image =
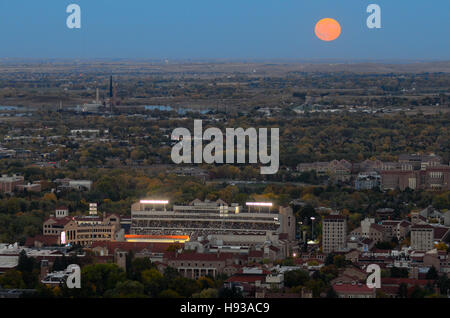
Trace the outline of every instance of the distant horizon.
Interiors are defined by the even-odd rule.
[[[274,0],[219,1],[201,0],[191,1],[177,0],[155,1],[129,0],[40,0],[0,1],[0,32],[1,44],[0,57],[41,59],[45,58],[94,59],[99,57],[115,59],[143,59],[196,60],[214,59],[239,60],[312,60],[316,59],[377,61],[435,61],[450,60],[450,21],[447,16],[450,11],[450,0],[435,0],[431,3],[422,0],[394,1],[388,0],[356,1],[319,0],[312,2],[293,0],[278,1]],[[336,40],[330,42],[322,41],[316,36],[314,30],[317,22],[326,17],[336,19],[342,28],[342,32]],[[66,11],[68,4],[77,3],[81,8],[81,29],[69,29],[66,24],[69,15]],[[367,7],[373,2],[381,7],[381,29],[370,29],[367,25]]]
[[[119,61],[142,62],[148,62],[165,64],[190,63],[215,63],[219,64],[228,63],[252,63],[259,64],[263,63],[286,64],[328,64],[332,63],[343,64],[417,64],[442,63],[450,63],[450,58],[446,59],[412,59],[390,58],[377,59],[361,58],[300,58],[296,59],[290,58],[217,58],[210,57],[188,58],[177,58],[169,59],[153,57],[143,58],[131,57],[87,57],[83,58],[71,57],[0,57],[0,62],[18,62],[22,61],[27,62],[51,61],[60,62],[102,62],[106,61],[110,62]]]

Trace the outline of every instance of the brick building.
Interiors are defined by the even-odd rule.
[[[120,217],[114,214],[106,215],[103,218],[98,216],[91,216],[71,217],[67,216],[61,217],[55,217],[53,216],[44,221],[43,226],[43,235],[49,235],[61,237],[61,244],[79,244],[85,246],[97,241],[111,241],[115,240],[115,235],[120,229]]]
[[[345,216],[334,214],[324,216],[322,229],[323,233],[322,238],[322,248],[324,253],[330,253],[336,251],[342,250],[346,248],[347,222]]]
[[[426,224],[416,224],[411,227],[411,247],[413,250],[424,251],[428,251],[434,248],[434,227],[430,225]]]
[[[383,190],[396,189],[405,190],[406,188],[428,190],[450,190],[450,166],[441,165],[437,166],[427,166],[420,170],[397,170],[381,171],[381,181]]]
[[[25,177],[16,175],[10,176],[6,175],[2,175],[0,179],[0,192],[5,193],[11,193],[15,191],[17,187],[24,184],[24,178]]]

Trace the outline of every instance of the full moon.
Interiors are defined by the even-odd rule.
[[[333,41],[337,39],[340,35],[341,33],[341,27],[339,23],[334,19],[330,18],[326,18],[322,19],[318,22],[317,23],[315,27],[315,33],[318,38],[324,41]]]

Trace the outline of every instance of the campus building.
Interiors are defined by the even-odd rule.
[[[326,215],[323,219],[322,240],[322,248],[324,253],[329,253],[344,250],[346,247],[347,223],[345,216],[340,215],[336,214]]]
[[[430,166],[425,166],[420,170],[389,170],[381,172],[382,190],[396,189],[405,190],[405,188],[427,190],[442,190],[446,191],[450,190],[450,166],[442,165],[434,165],[436,166],[428,165]]]
[[[375,242],[375,243],[385,241],[388,239],[388,234],[383,226],[375,223],[375,219],[367,218],[361,221],[361,226],[355,229],[351,232],[351,236],[358,238],[367,238]]]
[[[60,244],[78,244],[84,246],[92,245],[93,242],[102,241],[112,241],[117,239],[118,234],[121,229],[120,222],[120,217],[114,214],[103,216],[105,217],[95,216],[77,216],[79,217],[61,216],[61,211],[58,217],[52,216],[44,221],[43,226],[43,232],[44,236],[55,236],[59,238]]]
[[[130,235],[125,236],[127,240],[140,241],[170,240],[183,242],[188,241],[200,241],[204,239],[213,239],[221,242],[221,245],[244,246],[250,246],[261,245],[268,241],[275,242],[282,240],[295,242],[295,217],[290,207],[280,207],[278,211],[272,212],[268,206],[253,206],[245,210],[240,206],[236,204],[229,205],[221,199],[214,201],[205,201],[195,200],[187,205],[175,205],[168,210],[165,205],[155,205],[144,200],[133,204],[131,208],[131,222]]]
[[[424,251],[428,251],[434,248],[434,227],[430,225],[426,224],[416,224],[411,227],[411,247],[413,250]]]
[[[24,178],[25,177],[16,175],[10,176],[6,175],[2,175],[0,179],[0,192],[5,193],[13,193],[16,189],[19,186],[24,184]]]

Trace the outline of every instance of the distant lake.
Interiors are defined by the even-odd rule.
[[[0,104],[0,111],[9,111],[20,110],[20,107],[16,106],[1,106]]]
[[[170,111],[175,111],[179,114],[181,115],[185,114],[189,112],[195,112],[203,114],[205,114],[211,111],[210,109],[205,109],[199,110],[188,108],[180,108],[174,109],[174,108],[170,106],[156,105],[148,105],[144,106],[145,111],[146,110],[151,110]]]
[[[14,114],[6,113],[0,113],[0,117],[28,117],[26,116],[30,117],[34,114],[31,113],[12,113]]]
[[[154,105],[147,105],[143,107],[145,108],[143,109],[148,110],[154,110],[167,111],[171,111],[174,109],[170,106]]]

